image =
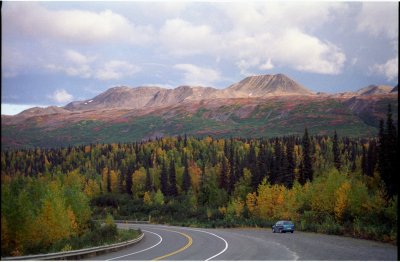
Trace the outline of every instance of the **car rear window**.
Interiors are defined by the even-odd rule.
[[[282,223],[285,225],[293,225],[293,223],[289,221],[286,221]]]

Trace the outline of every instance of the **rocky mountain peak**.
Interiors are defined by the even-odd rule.
[[[60,107],[54,106],[49,106],[47,107],[35,107],[27,109],[19,113],[18,116],[26,117],[35,116],[45,115],[54,114],[59,114],[67,112],[69,112],[65,109]]]
[[[314,93],[296,82],[290,78],[283,74],[277,74],[275,75],[261,75],[251,76],[247,77],[238,83],[231,85],[228,89],[232,91],[240,92],[244,93],[248,93],[248,96],[254,96],[277,95],[288,95],[301,94],[301,95]]]
[[[356,93],[357,95],[366,96],[364,95],[382,94],[389,94],[393,89],[393,87],[384,85],[370,85],[369,86],[359,89]]]

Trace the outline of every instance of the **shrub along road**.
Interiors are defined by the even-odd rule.
[[[155,225],[140,225],[118,224],[120,228],[140,227],[145,234],[144,239],[139,243],[129,248],[114,252],[92,258],[98,260],[224,260],[397,260],[397,247],[390,244],[344,237],[302,232],[279,234],[274,234],[268,229],[202,229]]]

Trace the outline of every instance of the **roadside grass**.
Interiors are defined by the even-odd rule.
[[[221,214],[217,208],[198,207],[194,209],[186,204],[184,200],[178,202],[172,201],[163,205],[146,205],[139,200],[131,200],[129,196],[117,194],[110,194],[107,198],[114,199],[117,204],[115,207],[109,206],[97,206],[97,201],[92,201],[92,208],[95,219],[102,220],[108,214],[113,214],[114,218],[120,220],[134,220],[145,221],[149,220],[149,214],[151,219],[150,223],[189,227],[206,228],[264,228],[270,230],[272,226],[277,220],[272,220],[250,217],[245,214],[239,217],[234,215],[228,216]],[[340,235],[389,243],[396,244],[397,238],[397,228],[391,228],[389,224],[379,223],[374,223],[367,218],[352,220],[345,223],[338,223],[331,214],[309,211],[304,211],[298,219],[293,221],[295,225],[295,231],[312,232],[331,235]]]
[[[117,229],[115,223],[103,225],[96,221],[92,221],[89,223],[89,227],[86,232],[79,236],[75,236],[68,239],[64,239],[56,242],[48,248],[38,247],[31,249],[32,250],[27,250],[27,254],[33,255],[34,254],[43,254],[57,252],[62,252],[81,249],[106,245],[122,242],[134,239],[138,237],[141,233],[140,230],[128,229],[130,230],[121,229]]]

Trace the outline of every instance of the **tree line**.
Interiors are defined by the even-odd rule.
[[[175,221],[204,221],[209,224],[224,226],[245,223],[265,225],[276,219],[293,219],[301,228],[331,233],[345,232],[349,227],[356,236],[393,240],[397,239],[397,186],[395,176],[398,172],[397,155],[397,132],[389,107],[386,121],[382,120],[379,135],[375,138],[361,138],[341,137],[335,132],[330,136],[310,136],[306,128],[302,136],[287,136],[268,139],[262,138],[227,138],[215,139],[209,136],[202,138],[187,136],[167,137],[135,143],[93,144],[50,149],[7,150],[1,152],[1,191],[2,195],[1,220],[2,251],[18,253],[25,250],[83,233],[87,229],[91,215],[104,215],[111,212],[115,217],[128,218],[151,215],[158,222]],[[49,231],[31,230],[33,223],[42,223]]]

